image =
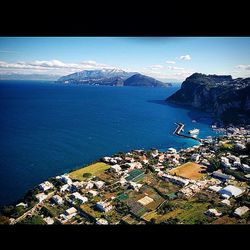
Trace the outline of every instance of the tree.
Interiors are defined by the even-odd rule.
[[[1,225],[6,225],[10,224],[10,221],[8,217],[4,216],[0,216],[0,225],[3,224]]]
[[[93,175],[90,173],[84,173],[83,176],[85,178],[89,178]]]

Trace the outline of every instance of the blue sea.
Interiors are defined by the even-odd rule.
[[[175,106],[169,106],[164,101],[168,96],[178,90],[181,86],[165,88],[95,86],[63,85],[51,82],[33,81],[0,81],[0,88],[0,205],[9,204],[18,200],[30,189],[50,177],[62,174],[70,170],[90,163],[104,156],[108,156],[120,151],[128,151],[134,149],[144,149],[157,148],[161,150],[165,150],[170,147],[174,147],[178,149],[188,147],[198,143],[194,141],[176,136],[172,133],[176,127],[175,122],[181,122],[185,124],[185,130],[196,128],[200,128],[200,138],[215,134],[210,128],[211,120],[209,116],[204,113]],[[196,119],[196,123],[191,121]]]

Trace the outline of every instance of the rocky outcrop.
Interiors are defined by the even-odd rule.
[[[229,75],[217,76],[219,75],[207,75],[196,73],[186,79],[182,84],[181,89],[165,100],[169,103],[179,104],[184,105],[190,106],[204,111],[211,112],[214,116],[219,118],[226,122],[232,122],[239,123],[237,122],[250,123],[250,78],[240,78],[234,79]]]

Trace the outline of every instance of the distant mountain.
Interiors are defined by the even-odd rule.
[[[155,79],[151,77],[146,76],[138,73],[130,77],[124,81],[124,86],[141,86],[158,87],[162,87],[171,86],[171,84],[164,83]]]
[[[219,118],[226,123],[250,123],[250,78],[242,78],[232,79],[232,76],[228,75],[207,75],[198,73],[194,73],[183,82],[180,90],[179,90],[165,100],[169,103],[177,104],[186,105],[206,111],[211,112],[214,116]]]
[[[100,70],[86,70],[61,77],[56,81],[58,82],[70,84],[69,83],[81,84],[98,85],[124,86],[150,86],[155,87],[166,86],[170,86],[170,84],[165,84],[151,77],[146,76],[140,74],[136,72],[127,72],[122,70],[116,69],[104,69]]]

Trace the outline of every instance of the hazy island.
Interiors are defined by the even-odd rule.
[[[164,83],[151,77],[135,72],[127,72],[122,70],[116,69],[103,69],[101,70],[86,70],[61,77],[57,81],[58,83],[73,84],[97,85],[120,86],[134,86],[155,87],[168,87],[173,85],[170,83]]]

